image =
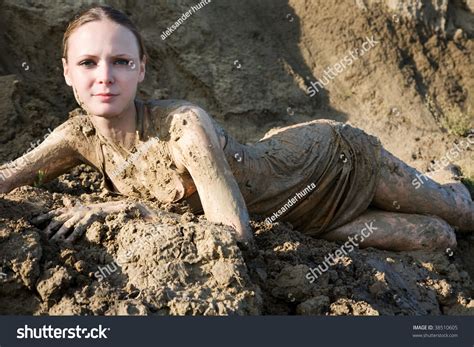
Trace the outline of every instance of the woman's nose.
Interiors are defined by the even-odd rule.
[[[114,83],[113,70],[110,64],[104,63],[105,64],[101,64],[97,70],[97,82],[101,84],[110,84]]]

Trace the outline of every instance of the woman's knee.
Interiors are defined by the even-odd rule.
[[[419,238],[422,249],[431,250],[440,250],[445,251],[448,249],[452,249],[456,248],[457,244],[455,232],[453,228],[444,220],[438,217],[434,216],[425,216],[427,221],[425,225],[420,226]]]

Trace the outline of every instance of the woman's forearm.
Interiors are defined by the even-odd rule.
[[[247,221],[243,218],[242,218],[237,221],[237,225],[232,225],[236,231],[239,240],[248,240],[254,237],[253,236],[252,230],[250,224],[248,220]]]
[[[171,130],[170,150],[176,163],[186,168],[191,175],[198,191],[202,206],[207,219],[212,222],[225,224],[233,227],[237,233],[237,237],[241,240],[252,238],[248,212],[242,194],[223,153],[215,130],[209,117],[202,109],[194,107],[187,107],[180,110],[174,115]]]
[[[206,217],[210,222],[219,223],[233,227],[236,231],[238,238],[242,240],[252,238],[252,231],[250,225],[250,220],[247,208],[243,197],[230,169],[226,168],[226,161],[218,163],[223,167],[216,171],[221,172],[210,182],[206,186],[207,189],[201,189],[200,197]],[[204,173],[205,176],[213,176],[208,173]]]
[[[6,164],[0,165],[0,192],[6,193],[18,187],[26,185],[37,184],[41,184],[49,181],[66,172],[73,167],[82,163],[79,155],[67,140],[68,132],[64,126],[59,129],[56,129],[45,141],[32,150],[13,161]]]

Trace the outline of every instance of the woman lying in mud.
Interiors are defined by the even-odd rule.
[[[352,126],[327,120],[316,120],[268,132],[263,139],[252,145],[240,144],[230,136],[201,108],[189,102],[173,100],[136,101],[137,84],[144,80],[147,56],[140,34],[124,14],[109,7],[95,7],[83,13],[70,23],[63,40],[63,66],[66,83],[71,87],[81,110],[56,129],[41,145],[28,154],[30,160],[21,157],[13,162],[13,175],[5,165],[0,173],[5,179],[0,182],[0,193],[6,193],[20,186],[34,183],[40,173],[44,182],[55,178],[84,162],[100,170],[109,189],[127,197],[156,200],[167,203],[186,201],[196,213],[204,212],[208,221],[233,226],[238,241],[252,240],[249,213],[260,215],[269,222],[280,221],[291,222],[296,230],[324,239],[345,241],[350,237],[357,238],[361,231],[371,232],[359,245],[395,250],[444,249],[456,246],[454,227],[460,231],[472,231],[474,223],[474,205],[465,187],[459,184],[440,184],[427,178],[417,190],[412,183],[419,172],[384,150],[377,139]],[[74,241],[81,235],[94,217],[121,211],[131,206],[124,200],[75,208],[61,208],[39,217],[38,221],[52,219],[45,231],[46,237],[56,240]],[[153,219],[154,212],[143,204],[136,204],[144,217]]]

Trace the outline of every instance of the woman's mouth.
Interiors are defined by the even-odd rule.
[[[118,96],[118,94],[106,93],[99,93],[94,95],[94,96],[98,97],[100,101],[105,102],[111,101],[114,97]]]

